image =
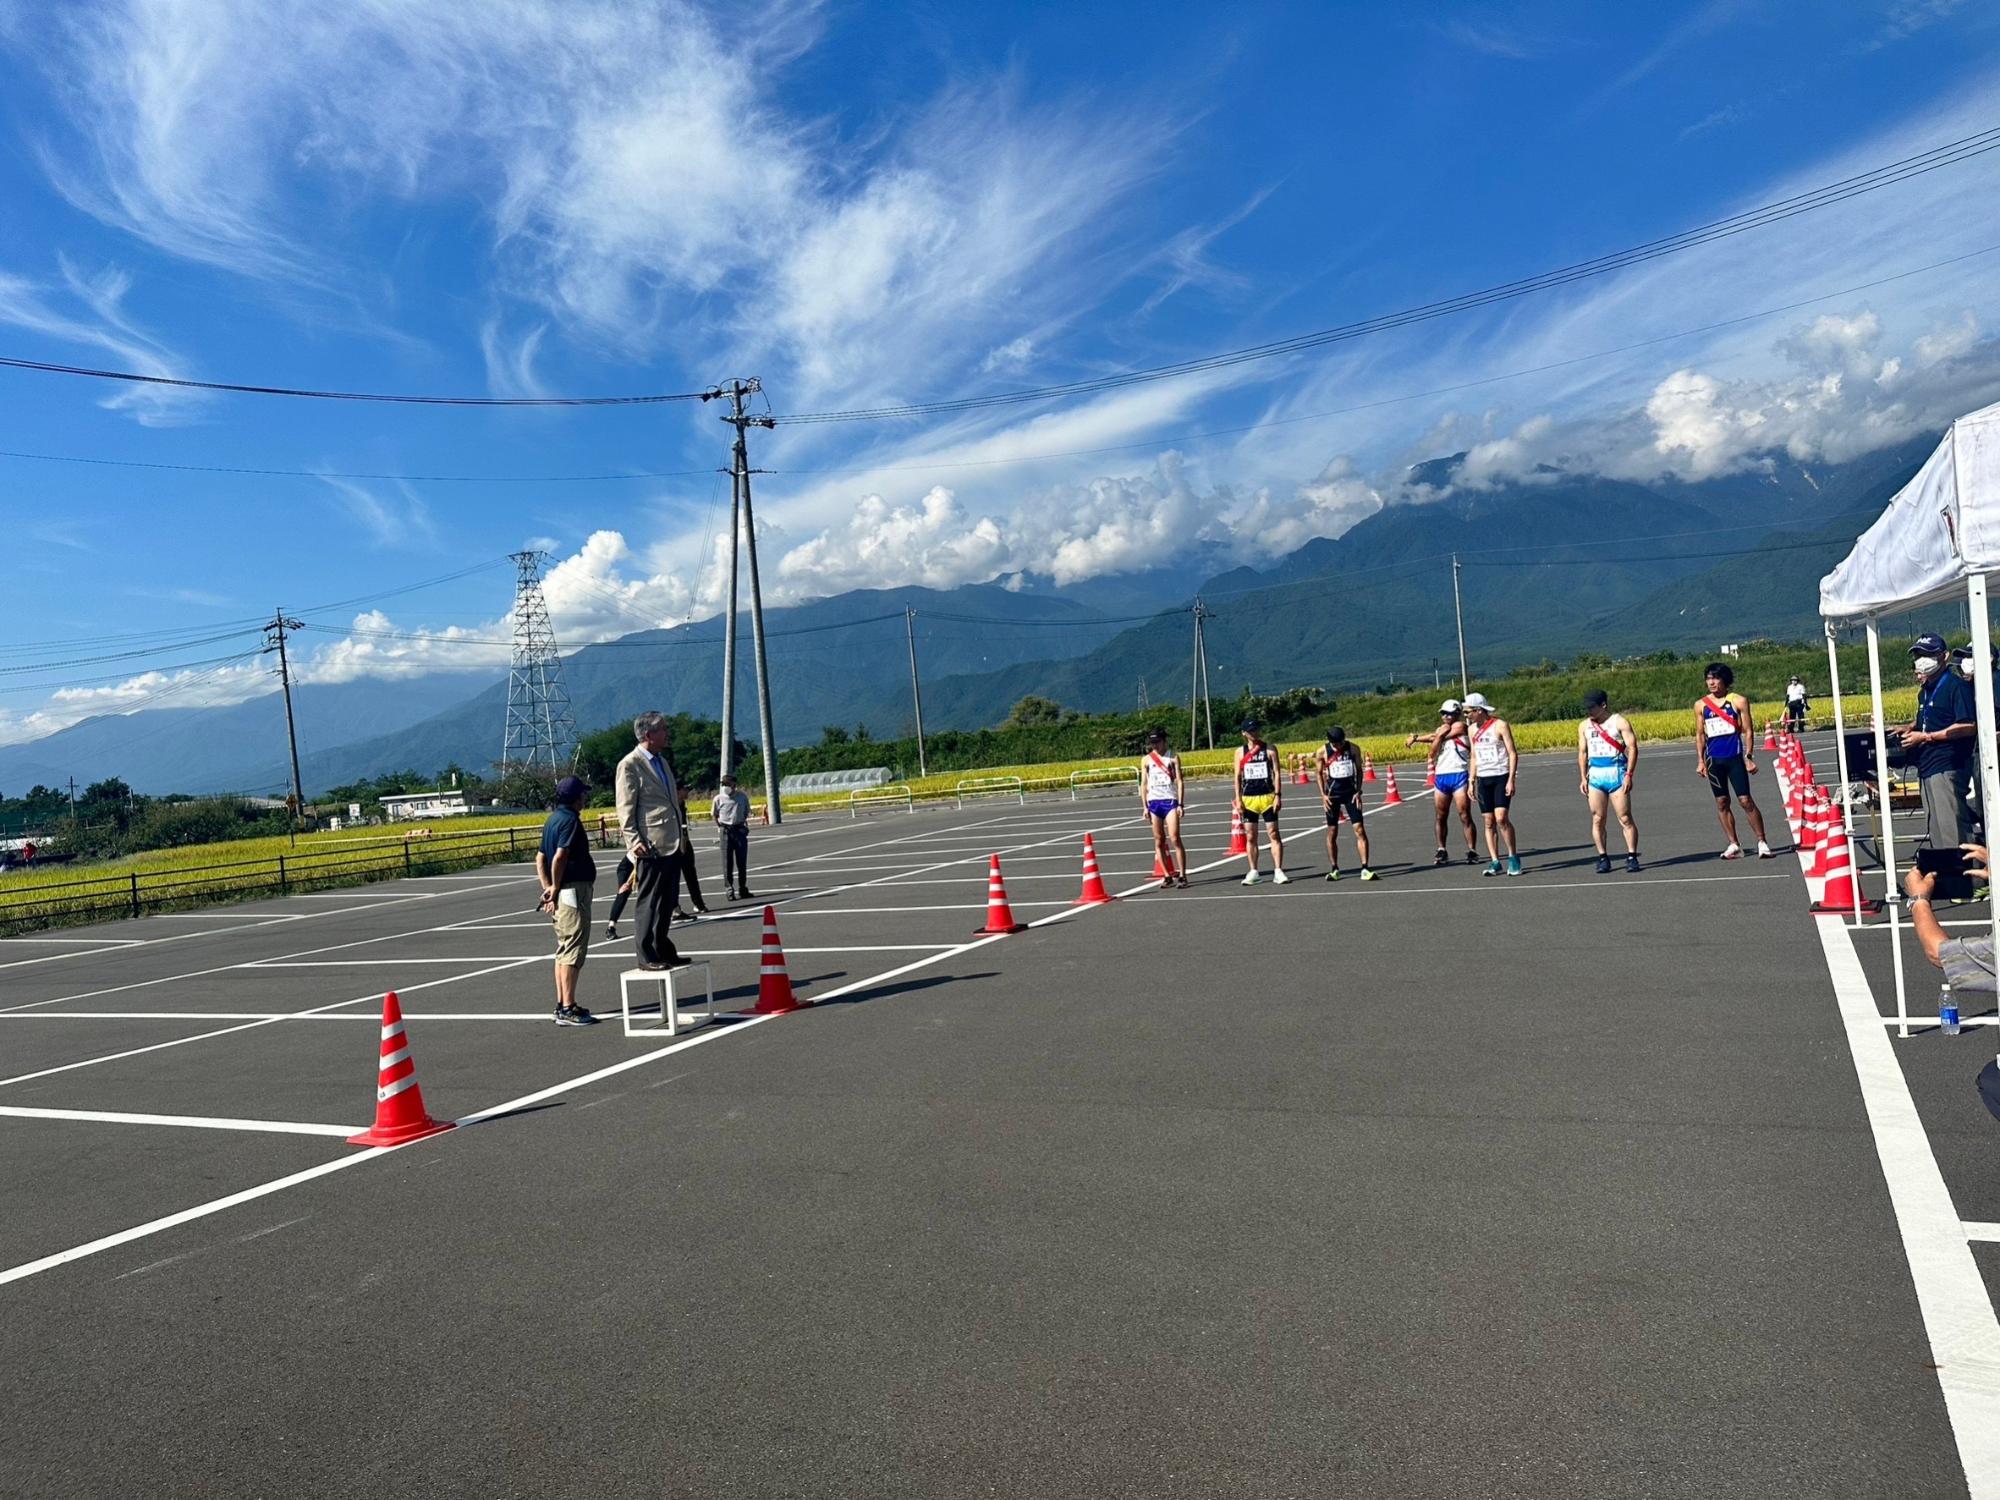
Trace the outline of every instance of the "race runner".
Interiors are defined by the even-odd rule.
[[[1360,878],[1365,882],[1378,879],[1370,865],[1369,842],[1361,803],[1362,769],[1359,755],[1347,741],[1343,728],[1336,726],[1328,731],[1325,744],[1316,755],[1319,785],[1326,818],[1326,841],[1330,868],[1326,878],[1329,883],[1341,879],[1338,851],[1339,826],[1343,812],[1351,823],[1360,860]]]
[[[1283,869],[1283,852],[1278,823],[1282,802],[1282,783],[1279,753],[1261,739],[1261,721],[1251,718],[1244,721],[1241,728],[1245,744],[1235,758],[1235,797],[1246,827],[1246,860],[1249,867],[1242,884],[1255,886],[1262,879],[1257,865],[1257,824],[1261,821],[1266,825],[1272,858],[1274,883],[1289,883],[1290,878]]]
[[[1523,872],[1517,852],[1516,835],[1509,810],[1515,790],[1519,757],[1509,724],[1496,716],[1482,693],[1471,693],[1463,702],[1468,721],[1478,806],[1484,818],[1489,860],[1483,876],[1520,876]]]
[[[1161,882],[1163,888],[1188,888],[1186,851],[1181,832],[1184,801],[1183,775],[1177,756],[1168,749],[1168,736],[1162,727],[1153,727],[1147,735],[1148,749],[1139,766],[1142,814],[1150,824],[1155,845],[1156,867],[1167,871]]]
[[[1406,748],[1422,743],[1429,745],[1428,770],[1433,787],[1436,847],[1434,865],[1443,866],[1450,862],[1445,845],[1450,811],[1455,807],[1463,827],[1467,864],[1477,863],[1477,839],[1470,809],[1465,741],[1467,733],[1459,700],[1447,699],[1440,707],[1440,726],[1426,737],[1414,733],[1406,738]]]
[[[1720,857],[1730,861],[1743,856],[1730,799],[1732,791],[1746,813],[1756,840],[1757,858],[1766,859],[1775,857],[1768,843],[1761,813],[1751,794],[1749,777],[1758,771],[1751,750],[1755,727],[1748,699],[1732,691],[1734,671],[1727,663],[1713,662],[1705,668],[1706,695],[1695,705],[1698,775],[1707,780],[1715,797],[1719,822],[1728,841]]]
[[[1608,813],[1615,809],[1627,847],[1626,871],[1633,874],[1640,870],[1637,827],[1631,810],[1631,795],[1638,752],[1637,738],[1628,721],[1608,708],[1608,695],[1598,688],[1585,695],[1586,716],[1578,725],[1579,792],[1586,796],[1590,808],[1593,842],[1597,852],[1596,873],[1603,874],[1612,870],[1607,841]]]

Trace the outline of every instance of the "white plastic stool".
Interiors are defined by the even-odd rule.
[[[702,961],[664,970],[639,968],[622,971],[620,977],[621,1009],[625,1036],[662,1034],[675,1035],[679,1031],[680,1013],[677,991],[677,981],[689,978],[698,973],[703,980],[706,997],[703,1014],[713,1020],[714,993],[710,963]],[[632,989],[635,984],[659,986],[661,1025],[634,1027],[632,1009]]]

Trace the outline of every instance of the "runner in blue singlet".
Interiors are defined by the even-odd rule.
[[[1468,788],[1467,729],[1458,699],[1447,699],[1441,706],[1439,727],[1426,735],[1412,734],[1406,738],[1406,747],[1423,743],[1429,746],[1428,766],[1434,791],[1435,834],[1437,846],[1434,864],[1440,866],[1451,862],[1445,846],[1450,811],[1457,808],[1466,845],[1466,863],[1477,863],[1477,836],[1472,817]]]

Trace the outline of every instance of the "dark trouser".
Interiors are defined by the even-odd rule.
[[[697,909],[705,908],[706,904],[700,888],[690,840],[684,836],[679,857],[681,877],[687,890],[690,901]]]
[[[616,924],[633,892],[625,888],[627,879],[633,872],[633,862],[627,857],[621,857],[615,874],[614,893],[607,917],[607,924]]]
[[[719,827],[726,888],[733,892],[747,892],[747,854],[748,838],[747,827],[740,825]]]
[[[670,916],[677,902],[681,862],[677,855],[644,857],[637,862],[637,954],[642,963],[669,963],[679,955],[669,935]]]
[[[1974,826],[1968,799],[1972,771],[1967,767],[1945,769],[1920,777],[1921,797],[1926,816],[1928,842],[1934,848],[1949,849],[1972,840]]]

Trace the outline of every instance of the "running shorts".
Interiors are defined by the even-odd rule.
[[[1620,757],[1591,757],[1587,773],[1587,783],[1591,789],[1607,793],[1615,793],[1624,786],[1626,778],[1626,761]]]
[[[1358,789],[1330,791],[1326,814],[1326,822],[1329,827],[1337,825],[1344,811],[1349,822],[1358,829],[1364,825],[1364,815]]]
[[[1434,790],[1447,795],[1454,795],[1466,787],[1468,777],[1465,771],[1434,774]]]
[[[1261,821],[1275,825],[1279,819],[1276,794],[1259,795],[1247,795],[1241,798],[1244,821],[1251,824]]]
[[[1750,793],[1749,776],[1744,758],[1739,756],[1721,760],[1711,758],[1708,763],[1708,781],[1716,798],[1727,798],[1732,792],[1739,797],[1748,797]]]
[[[1477,778],[1476,787],[1477,803],[1482,813],[1490,813],[1510,806],[1511,797],[1507,791],[1508,777],[1504,774],[1491,776],[1481,776]]]
[[[1179,808],[1180,804],[1176,799],[1149,799],[1146,804],[1146,810],[1152,817],[1163,818]]]

